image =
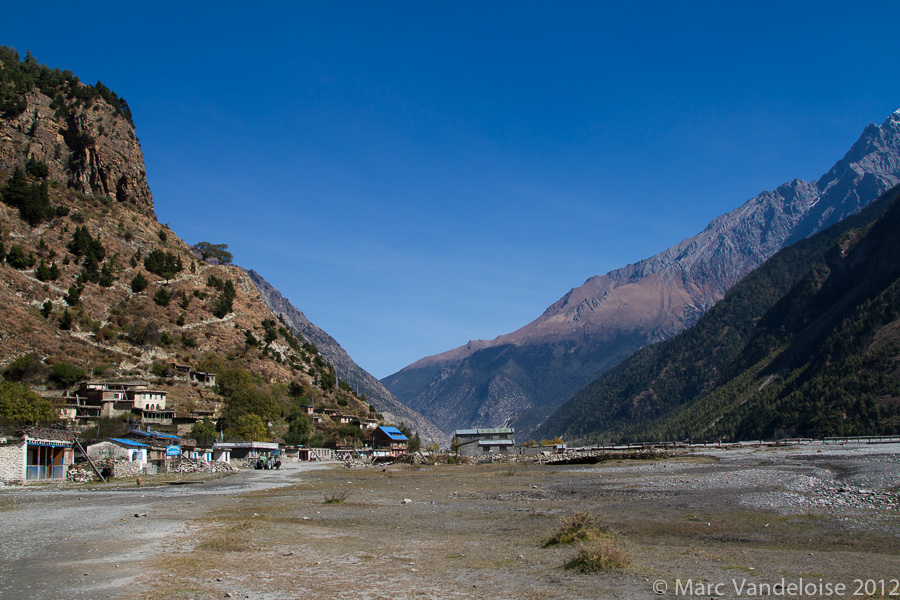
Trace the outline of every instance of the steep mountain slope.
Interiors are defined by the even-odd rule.
[[[236,266],[209,261],[156,220],[141,151],[127,104],[102,84],[86,85],[70,72],[43,66],[29,56],[22,62],[14,51],[0,46],[0,304],[0,371],[15,363],[15,375],[50,397],[64,392],[48,385],[48,373],[60,366],[105,379],[144,379],[169,392],[169,403],[182,417],[194,409],[219,410],[228,399],[222,391],[178,383],[172,375],[172,364],[235,374],[246,402],[267,406],[266,420],[279,423],[297,401],[339,407],[341,411],[370,417],[370,407],[339,382],[329,361],[277,320],[246,271]],[[373,396],[374,409],[394,407]],[[329,382],[328,389],[316,389],[316,380]]]
[[[446,432],[459,427],[513,424],[525,433],[537,426],[549,413],[587,383],[641,347],[672,336],[693,324],[736,283],[786,244],[805,237],[861,209],[900,180],[900,110],[879,126],[869,125],[845,157],[815,183],[797,179],[751,199],[742,206],[712,221],[702,232],[646,260],[589,279],[546,310],[539,318],[514,332],[489,341],[475,341],[451,351],[423,359],[384,379],[383,384],[401,401],[429,417]]]
[[[374,404],[389,421],[396,423],[405,423],[424,438],[438,441],[446,436],[424,417],[396,400],[377,379],[357,365],[335,339],[313,323],[276,289],[254,270],[249,270],[247,275],[256,287],[265,303],[272,312],[280,317],[291,330],[300,334],[318,348],[320,354],[336,369],[338,376],[360,394],[365,394],[366,400]]]
[[[606,441],[628,439],[740,439],[779,436],[869,435],[900,431],[900,224],[900,189],[896,188],[861,213],[783,250],[739,283],[692,328],[668,340],[643,349],[575,395],[541,426],[536,434],[560,433],[574,440]]]

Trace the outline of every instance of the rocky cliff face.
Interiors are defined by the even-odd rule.
[[[17,166],[23,166],[31,158],[49,166],[49,180],[67,182],[67,187],[91,195],[108,197],[119,202],[126,202],[153,212],[152,196],[148,187],[141,148],[131,121],[122,114],[121,107],[114,107],[101,96],[90,97],[96,93],[94,88],[73,79],[59,86],[56,96],[49,96],[36,87],[24,94],[24,104],[6,114],[0,137],[0,171],[10,172]]]
[[[895,112],[880,126],[869,125],[848,153],[815,183],[796,179],[747,201],[744,205],[712,221],[702,232],[648,259],[587,280],[546,310],[539,318],[516,331],[492,340],[473,341],[462,347],[421,360],[382,380],[398,399],[426,415],[447,432],[459,427],[486,426],[507,422],[530,430],[558,404],[639,347],[672,336],[693,324],[740,279],[786,245],[812,234],[858,211],[900,180],[900,111]],[[491,415],[488,422],[480,415]]]
[[[397,424],[404,422],[426,440],[435,440],[444,441],[444,434],[425,417],[396,400],[390,392],[375,378],[356,364],[336,340],[318,326],[308,320],[304,314],[290,303],[284,296],[253,269],[246,273],[255,286],[266,305],[274,314],[279,315],[290,329],[302,335],[305,340],[314,344],[325,359],[335,367],[339,378],[348,383],[359,394],[364,393],[368,402],[372,403],[380,413],[384,414],[387,420]]]

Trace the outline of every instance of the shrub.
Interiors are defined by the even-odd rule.
[[[160,306],[168,306],[173,294],[164,287],[160,287],[154,295],[153,299],[156,304]]]
[[[49,168],[47,164],[33,157],[27,161],[25,169],[26,174],[30,175],[36,178],[46,179],[49,175]]]
[[[43,382],[46,376],[47,368],[35,354],[30,353],[17,358],[10,363],[2,373],[4,379],[8,381],[25,382],[29,382],[34,383]]]
[[[333,491],[326,491],[324,494],[324,504],[338,504],[342,503],[348,499],[350,495],[350,491],[343,489],[339,490]]]
[[[89,270],[96,270],[106,255],[106,251],[99,238],[95,239],[91,236],[86,226],[83,225],[76,228],[72,238],[67,247],[70,252],[76,256],[84,256],[84,267]]]
[[[131,288],[133,293],[139,293],[145,289],[149,285],[149,281],[139,272],[131,281]]]
[[[62,361],[53,365],[49,375],[48,380],[56,385],[60,389],[68,388],[84,378],[86,374],[85,370],[73,364]]]
[[[224,283],[222,291],[219,297],[213,305],[213,315],[220,319],[223,318],[233,310],[233,302],[236,296],[236,291],[231,280],[228,280]]]
[[[585,573],[594,573],[612,570],[621,570],[628,566],[630,561],[626,553],[614,545],[611,540],[601,540],[588,545],[582,545],[574,557],[563,566],[568,570],[575,570]]]
[[[153,363],[150,370],[151,374],[157,377],[164,377],[166,373],[167,369],[166,365],[162,363]],[[163,337],[167,336],[167,332],[163,332]]]
[[[36,259],[32,253],[26,254],[24,250],[18,245],[13,245],[6,256],[6,262],[18,270],[23,270],[34,266]]]
[[[69,288],[65,296],[64,297],[64,301],[70,306],[75,306],[80,300],[80,296],[83,288],[77,286],[73,284]]]
[[[144,263],[145,268],[150,272],[158,275],[168,280],[183,269],[182,259],[170,252],[164,252],[157,249],[152,252],[145,258]]]
[[[35,277],[39,280],[43,282],[56,280],[59,276],[59,269],[55,262],[52,262],[48,267],[43,259],[35,270]]]
[[[554,534],[544,542],[543,547],[548,547],[561,544],[568,544],[578,541],[583,542],[592,541],[609,534],[610,526],[603,516],[594,516],[591,511],[582,512],[578,511],[568,517],[563,519],[561,525]]]

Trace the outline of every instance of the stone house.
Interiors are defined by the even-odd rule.
[[[153,421],[157,424],[171,424],[175,411],[166,409],[167,392],[150,388],[143,382],[118,383],[98,382],[81,382],[74,398],[67,404],[79,407],[83,413],[106,418],[115,418],[130,412],[139,413],[143,419]]]
[[[147,464],[149,456],[149,445],[131,439],[119,438],[111,438],[108,440],[99,442],[89,445],[86,449],[88,457],[95,462],[107,460],[124,460],[141,464],[139,465]]]
[[[75,433],[71,431],[45,428],[25,428],[13,437],[0,437],[0,481],[11,483],[21,483],[57,479],[65,479],[67,470],[74,461],[74,443]]]

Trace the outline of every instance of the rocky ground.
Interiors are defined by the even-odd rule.
[[[11,488],[0,491],[0,598],[255,599],[333,598],[374,599],[423,598],[611,598],[898,597],[900,591],[900,449],[897,445],[814,446],[707,450],[661,460],[615,461],[589,466],[509,465],[429,466],[394,465],[361,469],[323,468],[316,470],[248,471],[211,482],[143,488]],[[611,526],[605,542],[628,556],[625,567],[589,575],[562,568],[578,551],[577,546],[542,547],[566,516],[589,510]],[[790,585],[815,585],[792,595]]]

